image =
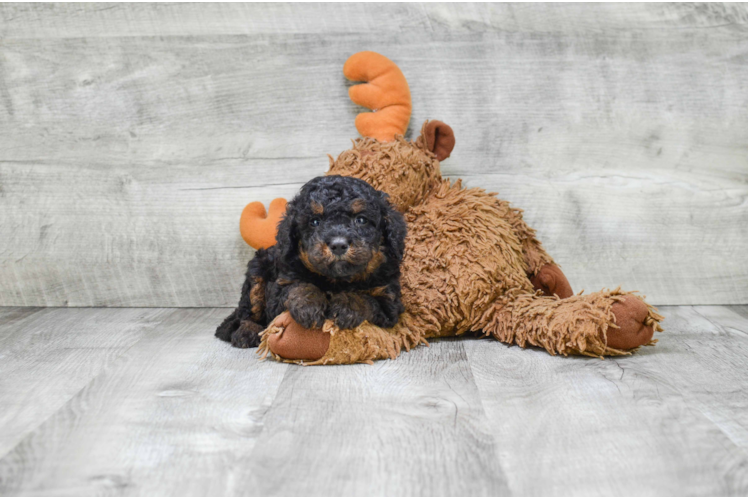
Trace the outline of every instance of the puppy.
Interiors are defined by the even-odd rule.
[[[385,193],[376,190],[364,181],[352,177],[326,176],[313,179],[303,186],[300,192],[287,206],[287,211],[278,226],[277,243],[266,250],[258,250],[249,263],[238,307],[218,326],[215,336],[240,348],[256,347],[260,343],[259,333],[278,315],[287,309],[298,323],[307,328],[320,328],[327,319],[332,319],[342,329],[351,329],[365,321],[386,328],[394,326],[404,309],[401,302],[400,267],[405,245],[406,225],[401,214],[391,206]]]

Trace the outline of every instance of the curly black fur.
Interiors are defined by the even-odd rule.
[[[258,250],[249,263],[239,305],[216,330],[216,337],[242,348],[259,345],[259,334],[273,318],[285,310],[301,325],[308,328],[320,327],[326,319],[333,319],[340,328],[354,328],[364,321],[386,328],[394,326],[403,310],[399,281],[406,234],[406,226],[402,215],[391,206],[385,193],[376,190],[364,181],[351,177],[326,176],[313,179],[303,186],[299,194],[288,204],[285,215],[279,224],[276,245],[266,250]]]

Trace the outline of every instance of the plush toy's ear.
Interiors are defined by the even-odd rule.
[[[381,199],[381,204],[383,227],[387,257],[398,261],[402,259],[405,248],[405,239],[407,232],[407,227],[402,214],[393,207],[388,200],[386,193]]]
[[[451,127],[443,122],[436,120],[426,121],[422,129],[421,134],[424,144],[428,150],[434,153],[440,162],[449,157],[455,145],[455,138],[454,133]]]
[[[285,199],[278,198],[273,200],[270,204],[268,213],[261,202],[252,202],[245,207],[240,218],[240,231],[242,236],[246,243],[255,249],[268,248],[276,244],[276,240],[277,226],[285,211],[287,203]]]

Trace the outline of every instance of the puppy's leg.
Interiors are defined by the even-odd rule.
[[[240,301],[240,305],[225,319],[215,332],[215,336],[224,341],[229,342],[235,347],[244,348],[257,347],[260,342],[259,333],[265,328],[254,320],[251,313],[252,307],[245,302],[251,302],[252,291],[250,285],[250,291],[243,293]],[[254,284],[254,286],[264,286],[261,284]]]
[[[228,317],[227,316],[217,329],[214,335],[221,340],[228,342],[230,342],[233,332],[239,328],[240,321],[238,317],[238,309],[235,309]]]
[[[284,290],[286,298],[282,302],[288,310],[295,321],[305,328],[309,329],[322,327],[326,318],[326,313],[328,306],[328,301],[326,295],[315,285],[308,283],[295,283]]]
[[[374,298],[379,308],[375,308],[375,313],[373,319],[369,321],[375,325],[385,328],[393,328],[397,323],[401,314],[404,312],[404,307],[399,298],[395,299],[390,297],[383,297],[381,298]]]
[[[364,321],[383,328],[391,328],[397,323],[398,319],[404,308],[399,298],[399,288],[394,286],[361,292],[346,292],[334,294],[330,300],[330,306],[328,314],[340,328],[345,329],[355,328]]]
[[[375,314],[376,301],[373,298],[358,292],[343,292],[332,295],[330,302],[330,307],[327,315],[332,319],[340,329],[351,329],[356,327],[366,320],[372,322]]]
[[[238,307],[225,319],[215,332],[215,336],[224,341],[229,342],[235,347],[242,348],[255,347],[259,345],[260,339],[258,334],[264,329],[265,317],[265,305],[266,269],[269,269],[269,260],[266,252],[258,251],[254,258],[250,261]]]

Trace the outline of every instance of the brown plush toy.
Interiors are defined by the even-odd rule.
[[[386,330],[365,322],[354,330],[340,330],[329,319],[321,330],[305,330],[284,312],[263,333],[259,354],[290,362],[313,364],[344,364],[393,358],[430,338],[476,333],[521,346],[540,346],[552,354],[625,355],[644,345],[654,345],[653,336],[663,318],[641,298],[618,289],[575,296],[565,276],[537,239],[534,231],[523,220],[521,211],[479,188],[464,188],[459,180],[454,183],[441,177],[440,162],[449,157],[456,142],[451,127],[439,121],[426,121],[417,140],[410,142],[403,138],[410,116],[410,94],[405,78],[393,62],[374,52],[361,52],[348,59],[343,72],[351,80],[369,82],[349,89],[353,101],[375,111],[355,120],[362,137],[330,163],[329,173],[357,177],[388,193],[393,204],[404,214],[408,227],[405,256],[402,265],[402,299],[406,310],[395,327]],[[243,214],[242,233],[265,243],[275,240],[272,228],[281,216],[278,210],[267,219],[255,208]]]

